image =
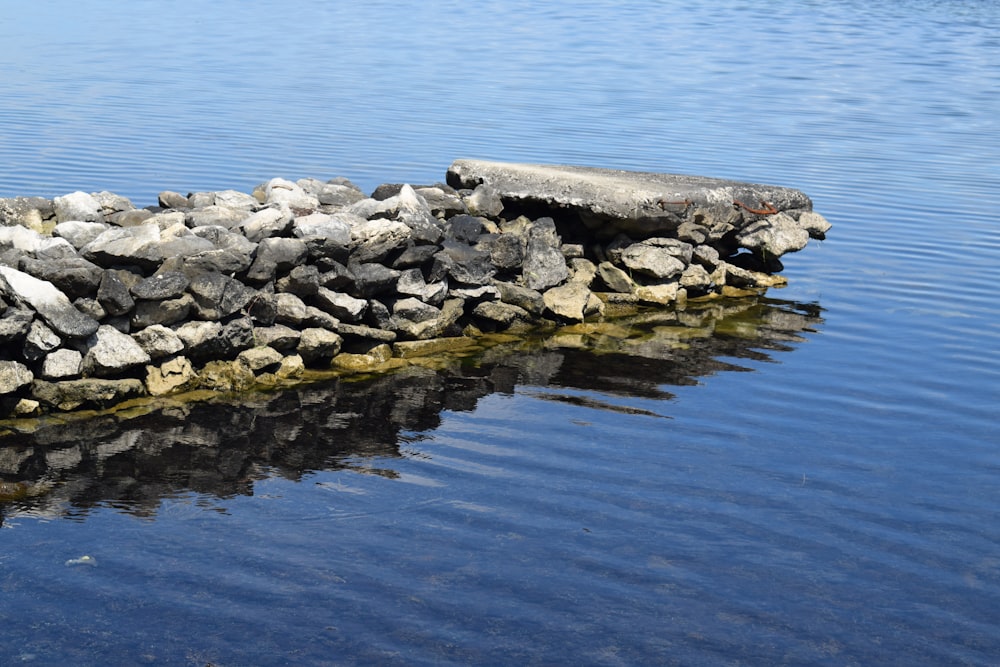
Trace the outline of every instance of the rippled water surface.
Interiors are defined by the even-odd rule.
[[[362,382],[327,383],[243,402],[179,406],[124,422],[98,419],[0,440],[0,588],[3,594],[2,664],[457,664],[658,664],[991,665],[1000,662],[1000,461],[996,430],[1000,383],[1000,6],[993,2],[539,3],[170,3],[20,3],[0,25],[0,197],[110,190],[149,206],[161,190],[249,189],[269,177],[349,177],[368,191],[381,182],[433,183],[459,157],[583,164],[725,177],[797,187],[835,224],[829,238],[785,259],[790,286],[760,299],[699,307],[606,331],[576,330],[519,345],[501,345],[445,366]]]

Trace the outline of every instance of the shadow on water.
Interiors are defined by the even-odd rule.
[[[622,403],[632,397],[666,400],[674,398],[667,387],[697,384],[700,378],[724,371],[751,371],[739,361],[772,361],[771,353],[789,351],[823,323],[820,306],[759,297],[688,305],[685,309],[649,313],[603,323],[573,325],[533,338],[504,337],[501,342],[460,357],[427,359],[389,374],[361,379],[336,379],[271,393],[252,393],[199,402],[177,402],[137,416],[110,413],[83,420],[43,424],[28,433],[16,433],[0,439],[0,518],[29,515],[83,520],[94,507],[109,506],[136,516],[154,518],[162,500],[191,492],[219,498],[253,494],[256,481],[276,476],[296,480],[316,470],[351,469],[394,477],[390,461],[440,424],[443,411],[472,411],[482,397],[526,387],[538,398],[572,403],[595,409],[668,417]]]

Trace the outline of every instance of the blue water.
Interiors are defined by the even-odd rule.
[[[695,332],[672,352],[590,358],[551,342],[537,351],[387,385],[346,385],[269,398],[259,406],[208,406],[126,426],[107,424],[0,446],[0,477],[50,485],[48,493],[4,507],[0,554],[4,625],[0,647],[4,664],[373,664],[990,665],[1000,663],[1000,456],[996,433],[1000,378],[1000,5],[993,2],[601,2],[577,3],[258,3],[50,2],[19,6],[0,23],[0,197],[110,190],[149,206],[161,190],[249,189],[269,177],[348,177],[368,191],[382,182],[434,183],[458,157],[566,163],[706,175],[799,187],[834,225],[828,239],[784,260],[790,284],[750,316],[674,322]],[[86,554],[98,565],[63,565]]]

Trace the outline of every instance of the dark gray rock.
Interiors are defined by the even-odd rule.
[[[74,256],[69,258],[54,260],[43,260],[26,257],[20,263],[21,270],[35,277],[49,282],[65,293],[70,298],[92,295],[99,287],[103,274],[103,269],[81,257]]]
[[[553,246],[544,234],[530,236],[526,249],[522,271],[525,285],[530,289],[537,290],[544,290],[564,282],[569,277],[569,271],[564,258],[557,246]]]
[[[394,289],[399,278],[400,272],[376,263],[366,263],[356,264],[352,263],[349,268],[355,280],[355,295],[361,298],[369,299],[383,293]]]
[[[484,232],[484,219],[473,215],[458,215],[453,217],[446,222],[446,238],[452,241],[468,244],[474,244]]]
[[[176,298],[150,301],[141,300],[136,302],[130,320],[131,328],[136,330],[155,325],[169,326],[183,321],[187,319],[195,302],[191,295],[186,293]]]
[[[201,363],[209,361],[234,359],[240,352],[253,346],[254,342],[252,321],[248,318],[240,318],[223,325],[217,322],[187,322],[174,330],[185,344],[185,355],[194,362]]]
[[[475,247],[488,253],[491,263],[500,271],[516,271],[522,268],[525,252],[525,245],[516,234],[487,234],[479,237]]]
[[[184,273],[172,271],[160,271],[152,276],[145,278],[130,288],[130,292],[135,299],[150,300],[161,300],[177,298],[186,290],[190,282],[188,278]]]
[[[105,270],[97,291],[97,300],[104,309],[108,315],[115,316],[123,315],[134,309],[135,303],[128,286],[123,280],[119,272],[114,270]]]
[[[301,265],[292,269],[287,276],[278,280],[275,285],[276,292],[288,292],[303,297],[311,296],[316,294],[320,287],[320,273],[318,268],[313,265]]]
[[[493,284],[497,289],[499,293],[501,301],[508,304],[516,305],[532,315],[539,316],[544,312],[545,306],[542,295],[539,291],[504,281],[494,281]]]
[[[355,283],[355,277],[348,267],[338,262],[332,261],[323,262],[324,271],[319,278],[319,282],[320,286],[337,291],[348,291]]]
[[[27,336],[35,316],[34,312],[25,308],[14,308],[6,311],[0,319],[0,345],[8,346],[21,341]]]
[[[247,273],[247,279],[256,283],[264,283],[274,280],[278,272],[286,272],[305,261],[307,254],[307,246],[302,240],[287,238],[266,238],[258,244],[255,258]]]
[[[258,295],[258,291],[247,286],[235,279],[225,275],[217,273],[203,272],[192,276],[188,290],[193,297],[193,311],[198,318],[205,320],[221,320],[246,309],[252,300]]]
[[[35,362],[41,359],[61,345],[62,341],[52,330],[39,320],[35,320],[31,324],[28,332],[25,338],[23,349],[23,357],[29,361]]]
[[[392,268],[399,269],[405,269],[422,266],[431,262],[434,256],[441,249],[436,245],[410,245],[393,261]]]
[[[442,249],[435,255],[435,259],[443,266],[450,277],[461,283],[475,285],[487,284],[496,272],[495,268],[492,264],[488,253],[465,244],[446,240],[442,245]]]

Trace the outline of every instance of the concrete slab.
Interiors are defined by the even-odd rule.
[[[650,235],[663,231],[673,231],[686,221],[705,226],[723,225],[737,228],[765,216],[787,211],[797,218],[802,212],[812,210],[812,202],[803,192],[791,188],[697,176],[627,171],[575,166],[511,163],[462,159],[454,162],[448,170],[447,181],[452,187],[469,189],[485,184],[498,192],[507,207],[515,209],[545,207],[579,214],[582,221],[590,228],[609,224],[617,230],[640,235]]]

